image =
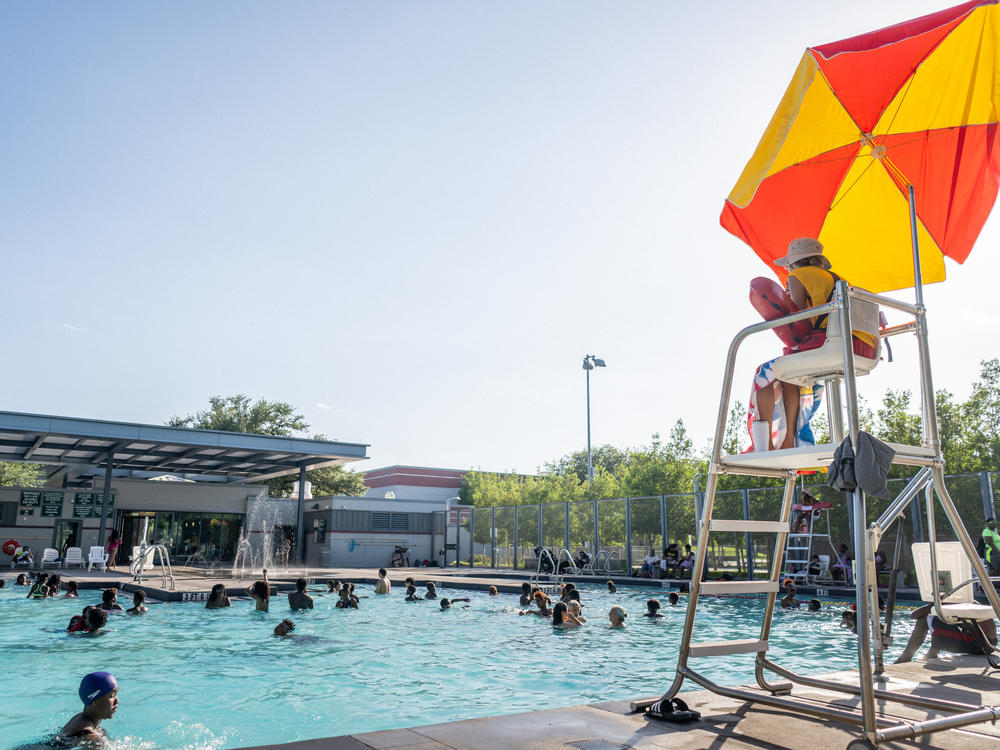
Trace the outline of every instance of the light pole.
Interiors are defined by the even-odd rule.
[[[590,371],[597,367],[606,367],[605,361],[593,355],[587,354],[583,360],[583,368],[586,373],[586,396],[587,418],[587,479],[588,483],[592,480],[593,474],[591,448],[590,395],[590,390],[589,379]]]

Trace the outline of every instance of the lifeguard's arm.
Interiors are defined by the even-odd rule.
[[[812,306],[808,295],[803,285],[794,276],[789,276],[787,280],[787,288],[790,296],[798,309],[803,310]]]

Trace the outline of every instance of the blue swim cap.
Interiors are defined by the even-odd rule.
[[[118,684],[114,676],[108,672],[93,672],[85,676],[82,680],[79,689],[79,695],[81,700],[85,706],[118,688]]]

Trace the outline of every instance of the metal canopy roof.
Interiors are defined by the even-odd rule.
[[[74,477],[89,478],[105,469],[109,452],[113,452],[113,476],[149,477],[163,474],[178,474],[201,481],[228,482],[258,481],[299,472],[300,467],[317,468],[366,459],[367,444],[351,443],[139,424],[0,411],[0,461],[28,462],[73,468],[65,483],[74,484]]]

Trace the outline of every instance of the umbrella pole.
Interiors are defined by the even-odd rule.
[[[922,275],[920,262],[914,190],[913,185],[908,185],[908,192],[914,272],[915,302],[918,308],[916,337],[917,339],[920,365],[923,433],[923,446],[938,449],[940,445],[934,392],[932,378],[922,286]]]

